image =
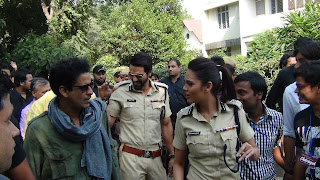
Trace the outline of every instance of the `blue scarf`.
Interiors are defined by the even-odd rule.
[[[50,120],[56,129],[67,139],[74,142],[84,142],[84,149],[81,161],[81,167],[86,167],[87,173],[91,176],[101,179],[111,180],[112,160],[111,149],[108,136],[105,129],[102,125],[102,119],[103,113],[106,109],[106,104],[98,98],[94,100],[90,100],[90,106],[84,110],[84,114],[82,118],[82,123],[81,127],[75,126],[69,116],[59,109],[55,102],[56,98],[49,102],[48,111],[48,116]]]

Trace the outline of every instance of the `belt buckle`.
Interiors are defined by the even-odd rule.
[[[142,156],[145,158],[149,158],[152,157],[152,153],[154,152],[150,151],[147,151],[143,150]]]

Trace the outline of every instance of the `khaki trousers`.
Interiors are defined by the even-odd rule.
[[[160,156],[153,159],[151,158],[146,158],[135,155],[125,152],[123,152],[121,148],[121,150],[119,153],[120,158],[119,156],[120,167],[123,179],[126,180],[166,180],[167,178],[166,172],[162,164],[161,158]]]

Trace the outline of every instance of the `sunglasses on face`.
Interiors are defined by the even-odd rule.
[[[144,74],[145,74],[147,73],[141,74],[134,74],[130,73],[128,74],[131,79],[135,76],[135,77],[139,79],[143,78]]]
[[[126,74],[120,75],[121,78],[124,78],[129,76]]]
[[[75,87],[79,88],[82,92],[86,92],[90,86],[91,90],[92,88],[93,90],[94,84],[92,80],[91,83],[85,85],[79,86],[72,86]]]

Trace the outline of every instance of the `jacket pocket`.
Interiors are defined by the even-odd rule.
[[[53,152],[47,153],[49,159],[52,176],[52,179],[58,179],[66,177],[71,177],[79,173],[80,169],[80,165],[74,160],[73,161],[72,153],[68,151],[59,150]]]

